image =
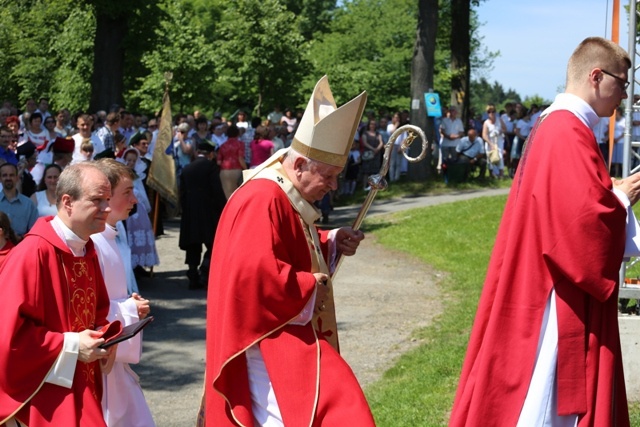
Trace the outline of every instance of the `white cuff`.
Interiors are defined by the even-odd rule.
[[[337,258],[336,239],[336,235],[339,229],[331,229],[328,234],[328,263],[327,263],[330,273],[332,273],[335,271]]]
[[[624,260],[628,261],[630,257],[635,257],[640,256],[640,228],[638,225],[637,219],[632,209],[628,196],[622,191],[616,188],[613,188],[613,192],[627,210],[626,227],[625,249],[624,254]]]
[[[73,380],[79,352],[79,334],[72,332],[64,332],[64,340],[63,347],[55,362],[53,367],[45,379],[46,382],[68,388],[72,387]]]
[[[623,205],[626,208],[630,207],[630,201],[628,197],[624,192],[617,188],[613,188],[613,192]]]
[[[311,321],[313,314],[315,305],[317,289],[315,289],[311,297],[299,315],[290,322],[290,324],[297,325],[304,325]]]

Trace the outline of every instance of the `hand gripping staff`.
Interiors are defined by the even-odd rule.
[[[384,148],[383,162],[379,173],[369,176],[368,183],[371,188],[352,226],[353,230],[359,230],[360,227],[378,191],[383,191],[387,189],[388,184],[384,177],[388,173],[391,154],[397,138],[404,133],[408,133],[407,137],[401,143],[400,149],[404,157],[410,162],[415,163],[424,159],[427,153],[428,143],[427,139],[423,131],[419,127],[412,125],[405,125],[396,129],[390,137]],[[418,157],[410,157],[407,153],[410,146],[419,135],[422,141],[422,150]],[[331,276],[331,280],[334,280],[344,257],[342,254],[339,254],[334,272]]]

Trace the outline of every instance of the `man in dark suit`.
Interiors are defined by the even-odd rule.
[[[226,202],[226,198],[221,185],[218,166],[215,161],[215,146],[209,142],[201,142],[197,147],[197,156],[195,160],[183,168],[180,178],[180,201],[182,210],[179,243],[180,248],[186,252],[185,262],[189,267],[187,274],[189,281],[189,289],[197,289],[206,287],[207,283],[213,243],[216,228],[221,214]],[[202,258],[202,243],[206,248],[206,252]]]

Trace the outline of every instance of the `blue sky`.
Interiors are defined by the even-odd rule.
[[[567,60],[577,45],[585,38],[591,36],[611,37],[611,12],[613,0],[484,0],[477,9],[481,26],[479,30],[483,45],[491,51],[500,51],[500,56],[495,60],[493,69],[485,76],[490,82],[497,81],[506,89],[512,88],[518,92],[521,97],[539,95],[548,100],[553,100],[556,94],[563,91]],[[620,45],[626,50],[628,46],[628,18],[624,8],[629,2],[621,0],[620,25]]]

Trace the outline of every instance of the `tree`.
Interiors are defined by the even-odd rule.
[[[219,99],[213,91],[213,87],[216,77],[214,58],[214,45],[205,37],[203,24],[191,19],[191,7],[177,2],[168,2],[164,7],[160,26],[156,28],[157,48],[145,52],[139,60],[147,73],[138,78],[137,86],[128,93],[129,102],[145,111],[158,111],[161,106],[165,72],[173,72],[171,84],[171,100],[177,111],[209,105]]]
[[[93,7],[96,22],[94,44],[94,60],[91,81],[91,90],[90,110],[107,109],[113,104],[123,105],[124,101],[124,95],[127,90],[125,83],[132,85],[140,74],[139,59],[143,52],[152,50],[156,47],[152,36],[159,25],[158,19],[162,16],[158,0],[83,0]]]
[[[104,0],[87,0],[93,5],[96,19],[96,28],[94,42],[93,68],[91,80],[91,87],[90,110],[95,111],[108,108],[113,104],[123,104],[125,47],[123,43],[128,30],[128,11],[126,5],[133,3],[128,0],[113,0],[113,2]]]
[[[471,29],[470,24],[471,4],[471,0],[451,0],[451,18],[452,23],[450,39],[451,57],[451,90],[450,105],[457,108],[461,112],[460,116],[463,123],[468,123],[469,102],[470,62],[470,39]]]
[[[536,94],[532,96],[527,96],[522,103],[527,109],[531,108],[531,105],[534,104],[538,105],[538,107],[545,105],[549,105],[553,102],[551,101],[546,99],[537,94]]]
[[[344,102],[366,88],[368,95],[367,109],[379,112],[396,111],[406,109],[409,103],[411,53],[414,40],[414,31],[416,23],[415,10],[415,2],[406,0],[391,0],[383,2],[374,0],[356,0],[345,3],[334,12],[334,17],[327,32],[316,37],[311,44],[308,57],[312,70],[307,75],[301,86],[303,93],[309,93],[319,77],[325,74],[329,76],[332,89],[338,103]]]
[[[303,38],[308,41],[314,38],[314,34],[324,33],[328,30],[331,20],[333,12],[336,6],[336,0],[283,0],[284,6],[298,17],[298,29]]]
[[[51,99],[55,100],[55,107],[66,107],[71,111],[87,111],[89,104],[89,95],[91,91],[90,81],[93,68],[93,43],[95,28],[95,20],[91,8],[77,6],[69,14],[65,20],[60,33],[54,40],[51,46],[51,50],[60,60],[60,66],[52,72],[50,95]]]
[[[411,123],[423,129],[428,139],[433,143],[435,136],[433,118],[427,116],[424,95],[433,87],[434,75],[434,64],[438,18],[438,0],[418,0],[418,19],[411,74],[411,94],[412,98]],[[409,164],[409,179],[416,181],[425,181],[431,174],[430,162],[431,154],[428,149],[426,161]],[[421,148],[418,143],[411,145],[410,156],[417,156]]]
[[[478,80],[471,82],[471,92],[473,93],[472,108],[475,114],[484,112],[487,104],[492,104],[496,106],[499,111],[505,102],[520,102],[521,99],[519,95],[512,89],[505,90],[501,84],[495,81],[492,84],[483,77]]]
[[[7,88],[7,95],[12,95],[13,100],[18,99],[21,105],[26,99],[50,95],[51,85],[51,74],[60,67],[60,58],[51,51],[51,42],[56,39],[66,18],[72,7],[71,0],[58,0],[54,2],[39,0],[28,2],[13,2],[9,0],[3,0],[0,4],[2,12],[2,35],[7,37],[3,39],[2,80],[2,89]]]
[[[297,17],[285,8],[279,0],[237,0],[229,3],[223,12],[216,36],[216,47],[214,56],[215,70],[218,74],[218,88],[221,94],[232,102],[247,103],[247,98],[254,107],[254,111],[259,117],[263,112],[263,105],[290,104],[296,100],[296,86],[301,79],[304,68],[302,53],[305,47],[304,41],[297,31]]]

